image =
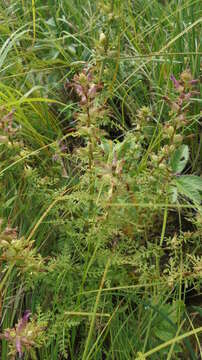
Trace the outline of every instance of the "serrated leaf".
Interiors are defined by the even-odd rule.
[[[189,157],[189,149],[187,145],[181,145],[174,153],[171,158],[170,164],[172,169],[174,173],[181,173],[184,169],[188,161]]]
[[[185,175],[180,177],[181,180],[185,181],[185,180],[189,182],[190,186],[195,187],[193,188],[198,189],[198,191],[202,192],[202,178],[198,176],[192,175]]]
[[[187,196],[189,199],[198,204],[202,201],[202,194],[201,196],[202,190],[202,180],[200,177],[192,175],[184,175],[186,176],[181,176],[175,180],[175,183],[177,187],[179,192],[183,195]]]
[[[171,203],[176,203],[178,196],[178,191],[176,186],[170,186],[169,188],[169,192]]]

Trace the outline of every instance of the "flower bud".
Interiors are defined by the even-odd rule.
[[[173,112],[178,112],[180,109],[179,103],[178,105],[177,103],[173,101],[172,103],[171,101],[171,108]]]
[[[159,165],[159,169],[164,170],[167,168],[166,164],[164,163],[160,163]]]
[[[153,162],[157,162],[159,159],[157,155],[156,154],[152,154],[151,157],[151,159]]]
[[[175,150],[175,145],[171,144],[173,145],[170,145],[169,149],[171,153]]]
[[[169,137],[173,135],[174,129],[174,127],[173,126],[169,126],[164,130],[166,130],[166,134],[167,133]]]
[[[181,143],[183,140],[183,136],[179,134],[176,134],[174,137],[173,142],[176,143]]]
[[[161,149],[163,155],[168,155],[169,153],[169,147],[170,146],[166,145]]]
[[[102,32],[101,31],[99,39],[99,43],[102,45],[105,45],[107,40],[106,35]]]
[[[189,70],[185,70],[185,72],[184,70],[180,76],[181,80],[183,80],[185,82],[191,81],[192,80],[192,76]]]
[[[84,73],[80,73],[79,76],[79,80],[80,84],[85,85],[87,84],[87,77]]]

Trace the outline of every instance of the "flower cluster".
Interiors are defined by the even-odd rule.
[[[35,320],[28,322],[28,321],[32,313],[28,310],[26,310],[23,317],[20,319],[15,327],[10,329],[5,329],[3,334],[0,334],[0,338],[5,340],[9,342],[10,353],[11,359],[15,360],[14,359],[18,354],[21,359],[25,351],[29,352],[32,348],[36,347],[40,347],[42,343],[42,338],[44,326],[37,324]]]
[[[167,141],[167,143],[162,149],[162,155],[164,159],[172,154],[175,150],[183,141],[183,134],[182,130],[189,122],[187,115],[187,110],[191,100],[191,98],[195,93],[197,96],[198,92],[192,87],[198,83],[199,79],[194,79],[189,71],[187,69],[181,73],[179,81],[172,74],[170,78],[174,86],[175,94],[172,100],[166,96],[164,98],[169,105],[171,110],[169,114],[170,116],[170,121],[166,122],[163,126],[162,130],[163,134],[163,139]]]
[[[18,239],[17,234],[17,229],[7,226],[4,230],[0,229],[0,262],[5,263],[7,267],[10,265],[15,265],[21,273],[31,273],[29,274],[37,273],[44,270],[44,265],[42,257],[38,254],[36,254],[36,250],[32,248],[34,242],[24,238]],[[2,220],[0,224],[1,225]]]
[[[73,81],[71,84],[67,84],[67,87],[73,87],[80,99],[80,104],[83,105],[89,106],[92,100],[96,97],[97,93],[102,87],[100,84],[95,84],[93,81],[93,72],[87,69],[85,69],[79,74],[74,76]]]
[[[15,134],[17,132],[18,128],[14,126],[13,121],[13,117],[15,110],[13,109],[7,114],[2,117],[0,121],[0,128],[1,132],[0,137],[0,142],[3,143],[8,143],[12,138]]]
[[[80,111],[75,115],[77,122],[77,134],[86,141],[86,147],[80,147],[77,151],[79,158],[82,159],[89,164],[89,169],[92,169],[97,152],[99,158],[99,150],[97,145],[100,144],[101,140],[105,134],[104,130],[99,127],[103,124],[107,116],[107,111],[104,106],[101,97],[99,93],[103,86],[98,82],[96,78],[96,74],[93,73],[93,69],[89,69],[85,68],[81,73],[74,76],[73,81],[69,84],[67,86],[72,88],[80,99]]]
[[[193,89],[193,86],[199,82],[199,80],[197,79],[193,79],[193,78],[189,70],[186,70],[181,73],[180,78],[178,81],[172,74],[170,78],[173,83],[174,87],[175,90],[178,94],[177,98],[174,101],[170,100],[166,95],[164,98],[169,104],[173,113],[182,113],[183,107],[189,102],[193,94],[198,94],[198,92]]]

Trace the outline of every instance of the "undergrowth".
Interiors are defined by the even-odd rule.
[[[62,360],[89,360],[198,359],[202,356],[201,343],[201,279],[202,271],[201,244],[202,224],[201,137],[200,60],[201,6],[199,0],[151,1],[113,0],[109,1],[65,0],[2,0],[0,6],[0,110],[0,254],[1,274],[0,289],[1,341],[1,359]]]

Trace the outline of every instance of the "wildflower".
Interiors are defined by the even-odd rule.
[[[190,71],[188,70],[186,70],[182,72],[180,76],[180,78],[183,80],[181,81],[188,82],[192,81],[192,76]]]
[[[173,139],[173,141],[176,145],[176,143],[181,143],[183,140],[183,136],[180,134],[176,134]]]
[[[54,154],[52,157],[52,161],[55,162],[59,161],[60,159],[59,155],[58,154]]]
[[[168,138],[172,137],[172,136],[174,132],[174,127],[170,125],[168,125],[166,124],[163,129],[163,134],[164,138]]]
[[[4,115],[0,121],[0,129],[2,129],[4,134],[5,135],[9,137],[10,136],[12,137],[18,130],[19,126],[17,127],[15,126],[14,128],[13,123],[13,115],[15,111],[15,108],[8,113],[9,114]]]
[[[17,325],[12,329],[6,329],[4,333],[0,335],[1,338],[6,340],[12,343],[13,346],[18,354],[20,358],[22,358],[23,352],[23,346],[28,347],[34,344],[34,343],[30,338],[29,340],[26,333],[26,329],[29,317],[30,317],[31,313],[29,310],[26,310],[24,315],[19,321]]]
[[[8,226],[3,230],[0,225],[0,260],[6,264],[12,264],[16,266],[19,272],[19,273],[36,274],[40,271],[44,271],[45,268],[43,260],[40,254],[36,254],[36,249],[32,248],[33,242],[28,239],[23,238],[18,238],[17,233],[17,228],[12,228]],[[2,220],[0,224],[1,225]]]
[[[166,96],[162,97],[167,101],[171,108],[172,112],[178,113],[178,116],[181,111],[182,111],[182,107],[187,103],[189,102],[192,96],[192,95],[197,94],[198,96],[198,92],[192,90],[192,86],[198,82],[198,80],[196,79],[192,79],[192,74],[188,71],[184,71],[180,76],[180,80],[178,80],[173,76],[175,75],[171,75],[170,78],[173,83],[176,90],[180,93],[179,96],[177,96],[176,100],[171,100]]]
[[[199,81],[199,79],[193,79],[189,81],[190,86],[191,85],[194,85],[198,83]]]
[[[98,88],[99,87],[95,84],[93,84],[91,85],[90,86],[88,91],[88,95],[90,98],[94,98],[96,94],[96,92]]]
[[[75,91],[81,100],[80,103],[82,105],[89,105],[91,101],[91,100],[95,98],[98,90],[100,90],[102,86],[98,84],[93,83],[93,78],[92,71],[85,69],[84,69],[81,74],[77,75],[74,76],[72,84],[68,84],[68,87],[73,87]]]
[[[43,330],[42,326],[37,325],[35,321],[34,320],[30,322],[29,321],[31,314],[30,310],[26,310],[22,318],[20,319],[15,327],[10,329],[6,329],[3,334],[0,334],[0,338],[5,340],[9,342],[10,350],[10,355],[13,355],[13,360],[17,354],[20,358],[22,358],[23,354],[27,349],[28,352],[31,348],[40,346],[40,340],[39,340]]]
[[[187,92],[189,93],[183,93],[180,95],[179,102],[181,106],[183,102],[183,101],[188,102],[192,95],[192,92]]]
[[[177,81],[175,77],[173,76],[175,75],[171,75],[170,78],[172,81],[176,89],[179,88],[180,85],[179,81]]]

